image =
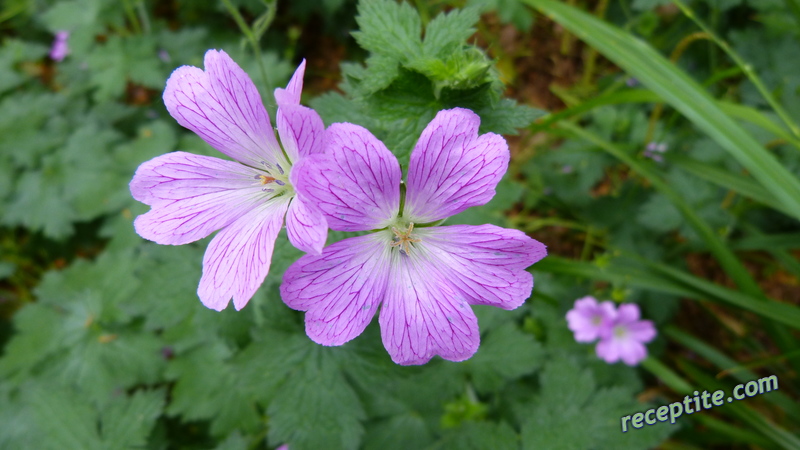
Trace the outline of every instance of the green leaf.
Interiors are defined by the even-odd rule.
[[[157,59],[152,57],[158,51],[154,37],[137,35],[125,37],[113,34],[104,45],[100,46],[88,55],[87,62],[91,71],[91,84],[97,89],[94,94],[94,99],[99,102],[116,99],[122,96],[129,81],[153,88],[163,88],[167,73],[160,65]]]
[[[72,389],[54,389],[50,386],[46,386],[38,384],[30,384],[21,390],[26,405],[30,410],[30,417],[36,431],[26,438],[38,443],[32,448],[53,449],[82,449],[91,450],[104,448],[97,429],[97,417],[94,409],[85,399]]]
[[[364,49],[372,53],[388,56],[400,61],[420,53],[422,48],[421,38],[422,28],[418,13],[407,3],[403,2],[399,3],[389,0],[361,0],[358,6],[358,14],[356,18],[360,31],[354,32],[353,35],[359,45]]]
[[[598,388],[592,373],[573,360],[563,357],[559,357],[546,364],[540,376],[541,392],[539,399],[520,409],[518,414],[522,419],[522,449],[551,448],[588,449],[599,448],[652,448],[674,431],[675,427],[668,424],[659,424],[625,434],[621,433],[620,417],[647,409],[636,402],[630,388],[619,386]],[[564,447],[565,436],[569,436],[569,447]]]
[[[229,361],[232,352],[230,348],[219,342],[209,342],[185,353],[176,348],[177,355],[170,364],[165,377],[176,382],[171,394],[171,400],[166,412],[171,415],[180,415],[183,420],[211,420],[211,434],[218,436],[225,436],[235,430],[252,431],[258,428],[260,421],[254,398],[247,395],[247,391],[239,389],[240,384],[238,375],[233,369]]]
[[[366,417],[361,404],[353,389],[339,371],[336,363],[330,355],[330,349],[314,346],[302,364],[296,368],[269,406],[270,423],[269,440],[274,443],[290,443],[293,449],[355,449],[359,447],[363,431],[361,422]]]
[[[475,30],[474,26],[478,21],[480,17],[478,8],[472,8],[456,9],[447,13],[440,14],[430,21],[426,27],[424,40],[422,44],[422,53],[427,56],[432,57],[446,57],[448,53],[458,49],[469,38],[474,34]],[[415,55],[407,55],[412,57]]]
[[[519,447],[519,439],[514,429],[505,422],[496,423],[490,422],[478,421],[476,422],[465,422],[459,428],[447,430],[443,438],[430,448],[444,450],[481,450],[490,448],[494,450],[517,450]]]
[[[149,391],[139,390],[130,397],[118,397],[112,400],[102,414],[101,426],[103,445],[107,448],[123,448],[146,447],[147,439],[157,419],[160,415],[164,402],[165,393],[163,390],[157,391]]]
[[[478,391],[485,392],[498,389],[507,382],[535,372],[541,365],[544,358],[544,352],[542,346],[530,335],[519,330],[515,324],[509,323],[490,332],[483,341],[476,355],[465,364]]]
[[[96,0],[67,0],[59,2],[40,15],[40,19],[50,31],[54,33],[61,30],[73,31],[94,24],[100,11],[100,2]]]
[[[364,450],[400,450],[416,448],[427,448],[433,440],[431,433],[422,417],[412,413],[408,413],[394,416],[371,424],[366,431],[363,446]]]

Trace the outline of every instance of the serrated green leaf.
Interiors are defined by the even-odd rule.
[[[101,422],[101,433],[104,447],[109,449],[120,448],[146,447],[149,434],[161,412],[164,401],[165,392],[163,390],[157,391],[149,391],[139,390],[129,397],[120,397],[113,399],[103,412]]]
[[[104,448],[98,432],[96,415],[94,410],[86,400],[70,389],[56,389],[34,384],[23,389],[24,396],[31,412],[31,419],[35,424],[36,435],[30,436],[31,440],[39,441],[34,448],[49,449],[74,449],[99,450]]]
[[[361,422],[366,417],[361,403],[353,389],[339,371],[329,349],[314,346],[305,360],[291,375],[283,387],[275,396],[268,409],[270,420],[269,440],[274,443],[289,443],[293,449],[310,450],[322,448],[332,449],[358,449],[363,432]]]
[[[362,48],[372,53],[384,55],[400,61],[413,55],[419,54],[422,48],[421,37],[422,30],[421,23],[418,13],[406,2],[399,3],[389,0],[361,0],[358,6],[358,15],[356,19],[360,31],[354,32],[353,36]]]
[[[541,345],[530,335],[519,330],[515,324],[507,324],[494,330],[486,336],[476,354],[464,363],[464,368],[470,375],[477,391],[483,393],[487,393],[499,389],[507,382],[531,374],[542,364],[545,354]]]
[[[461,45],[470,37],[474,34],[475,30],[474,26],[478,21],[480,17],[478,8],[469,8],[457,9],[447,13],[440,14],[427,24],[425,31],[425,36],[422,45],[422,53],[427,56],[432,57],[446,57],[446,53]]]

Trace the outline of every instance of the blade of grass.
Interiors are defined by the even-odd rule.
[[[668,198],[703,240],[726,272],[743,291],[752,296],[761,297],[764,295],[757,284],[735,255],[713,230],[710,226],[699,217],[691,206],[660,177],[653,169],[634,158],[617,146],[584,129],[567,122],[561,122],[558,126],[606,151],[627,165],[634,171],[645,178],[660,192]]]
[[[800,448],[800,439],[783,428],[770,421],[762,414],[756,411],[741,401],[737,401],[732,403],[728,403],[718,408],[721,413],[728,414],[738,418],[780,446],[790,450]],[[680,360],[678,363],[682,371],[688,375],[706,390],[714,389],[717,390],[723,390],[729,394],[732,390],[729,386],[716,380],[694,365],[685,360]]]
[[[769,118],[760,111],[754,108],[739,104],[723,101],[718,101],[717,104],[725,113],[734,118],[740,119],[756,125],[782,139],[794,146],[800,148],[800,140],[795,137],[782,126]]]
[[[714,165],[698,161],[688,157],[678,154],[669,154],[666,159],[677,166],[698,177],[706,180],[724,188],[735,192],[783,213],[791,216],[791,211],[787,210],[783,205],[775,201],[768,191],[751,179],[747,177],[730,172]]]
[[[680,344],[696,353],[713,364],[718,368],[728,373],[739,381],[744,382],[759,378],[755,373],[745,368],[741,368],[741,364],[725,355],[715,348],[709,345],[697,338],[687,333],[672,326],[663,327],[663,333]],[[792,417],[800,417],[800,405],[780,391],[776,391],[765,399],[782,408]],[[729,370],[733,368],[738,368],[735,370]]]
[[[672,0],[674,4],[680,8],[684,14],[698,25],[743,71],[759,92],[792,132],[796,136],[800,137],[800,129],[764,84],[760,78],[755,72],[750,64],[746,63],[737,52],[736,52],[707,25],[701,20],[691,8],[680,0]]]
[[[733,289],[726,288],[677,269],[664,265],[641,259],[632,258],[627,261],[621,258],[603,268],[593,263],[570,260],[551,255],[536,264],[535,271],[563,274],[590,279],[625,284],[638,288],[675,295],[695,300],[707,300],[722,304],[733,305],[785,324],[795,329],[800,329],[800,309],[792,305],[753,297]]]
[[[525,3],[544,12],[568,30],[577,35],[662,98],[666,102],[684,115],[723,147],[735,158],[780,202],[792,213],[792,217],[800,218],[800,181],[793,175],[768,151],[718,107],[714,99],[695,81],[643,41],[586,13],[553,0],[524,0]]]

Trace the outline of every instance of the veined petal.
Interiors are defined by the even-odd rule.
[[[468,359],[477,351],[480,341],[477,319],[464,296],[445,281],[446,274],[440,272],[434,262],[403,255],[398,252],[393,254],[393,258],[387,291],[379,318],[383,343],[395,363],[404,365],[423,364],[436,355],[451,361],[462,361]]]
[[[293,246],[307,253],[320,254],[327,238],[327,224],[322,214],[317,210],[304,202],[297,194],[293,199],[289,207],[286,217],[286,225],[288,238]]]
[[[506,309],[514,309],[521,305],[530,295],[533,287],[533,278],[526,268],[546,256],[546,249],[544,245],[529,237],[519,230],[507,229],[488,224],[479,226],[459,225],[416,229],[415,232],[420,240],[419,250],[424,253],[424,257],[437,261],[437,265],[445,274],[447,279],[467,300],[471,304],[482,304],[496,306]]]
[[[282,153],[257,89],[247,74],[223,51],[209,50],[204,57],[205,72],[196,67],[184,66],[175,70],[170,77],[163,95],[165,104],[169,112],[180,124],[196,133],[214,148],[239,161],[256,167],[263,161],[273,164],[283,163]]]
[[[279,106],[276,119],[278,131],[285,151],[292,163],[296,162],[301,158],[316,153],[322,152],[324,148],[322,140],[325,127],[318,113],[312,109],[299,105],[290,105]]]
[[[307,335],[316,342],[328,346],[341,345],[361,334],[372,319],[384,296],[389,276],[389,260],[386,251],[386,243],[378,240],[374,234],[346,239],[326,247],[320,255],[305,255],[288,268],[284,275],[280,290],[283,301],[291,308],[307,312],[305,318]]]
[[[198,295],[205,306],[220,311],[226,307],[232,297],[236,310],[242,309],[252,297],[264,280],[269,270],[275,241],[283,223],[283,219],[288,207],[288,200],[279,199],[262,205],[252,210],[218,233],[210,243],[205,253],[203,263],[203,273],[198,289]]]
[[[153,207],[148,213],[138,216],[134,223],[137,233],[143,237],[161,244],[179,245],[202,239],[215,231],[228,225],[264,200],[260,187],[254,184],[255,170],[236,162],[182,152],[173,152],[152,159],[140,165],[130,183],[130,190],[135,199]]]
[[[306,60],[304,58],[303,60],[294,73],[287,86],[286,89],[280,88],[275,88],[274,95],[278,106],[281,107],[288,105],[299,105],[303,86],[303,81],[306,64]]]
[[[304,195],[307,201],[311,201],[325,214],[329,227],[334,230],[347,231],[360,231],[383,228],[389,225],[399,211],[399,205],[401,172],[398,161],[381,142],[363,127],[347,123],[332,124],[326,131],[326,150],[324,154],[317,154],[302,159],[292,170],[290,180],[297,191]]]
[[[450,110],[440,111],[425,129],[411,154],[406,182],[407,188],[404,216],[417,223],[433,222],[456,214],[470,207],[485,204],[494,196],[496,186],[506,171],[510,156],[504,137],[491,133],[478,136],[480,117],[467,109],[456,108]]]

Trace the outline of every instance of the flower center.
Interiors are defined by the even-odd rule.
[[[594,315],[591,320],[592,325],[597,326],[601,325],[602,321],[602,317],[599,315]]]
[[[620,338],[625,338],[628,333],[626,327],[620,325],[615,327],[614,328],[613,333],[615,337]]]
[[[413,243],[417,243],[421,240],[412,235],[414,224],[413,222],[409,223],[407,228],[392,226],[391,229],[394,235],[389,246],[399,248],[399,252],[408,256]]]
[[[257,184],[262,186],[262,191],[269,195],[271,197],[277,197],[282,195],[293,189],[288,179],[288,174],[280,164],[271,164],[265,161],[261,161],[263,174],[255,175],[253,179],[258,180]]]

